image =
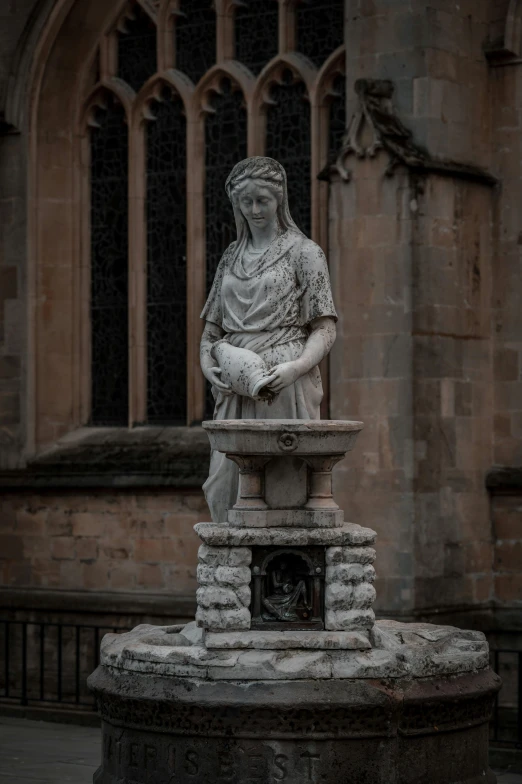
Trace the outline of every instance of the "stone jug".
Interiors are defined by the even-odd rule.
[[[257,400],[266,400],[270,403],[275,395],[266,387],[275,377],[269,375],[267,366],[260,356],[250,350],[232,346],[225,338],[216,342],[213,346],[211,352],[212,357],[216,360],[222,372],[221,379],[237,394],[250,397]]]

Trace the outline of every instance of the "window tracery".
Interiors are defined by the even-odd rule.
[[[138,3],[134,3],[123,16],[118,27],[118,76],[137,92],[148,79],[156,73],[157,67],[156,26],[150,17],[141,7]]]
[[[289,191],[289,201],[290,211],[299,228],[309,237],[311,233],[310,200],[310,170],[311,148],[310,108],[306,86],[303,82],[297,79],[290,69],[284,69],[279,82],[273,85],[270,92],[270,101],[267,112],[266,129],[266,154],[280,161],[286,170],[288,179],[291,184]]]
[[[343,32],[344,24],[344,0],[302,0],[297,8],[297,49],[311,59],[316,66],[320,67],[331,53],[343,44],[344,36]]]
[[[337,148],[344,131],[344,77],[339,68],[343,2],[334,0],[130,0],[99,40],[99,53],[88,85],[97,80],[96,90],[114,89],[126,107],[107,94],[92,114],[89,136],[90,164],[89,197],[90,233],[89,323],[91,368],[89,421],[93,424],[189,424],[212,414],[213,402],[203,383],[195,379],[200,328],[198,316],[223,251],[235,237],[234,214],[223,189],[232,165],[248,155],[267,154],[279,159],[288,171],[291,214],[304,233],[325,244],[324,203],[316,177]]]
[[[211,0],[182,0],[175,17],[176,63],[176,68],[189,76],[195,84],[216,63],[216,14]]]
[[[254,74],[258,74],[261,70],[278,52],[278,5],[277,0],[267,0],[262,3],[257,0],[241,0],[241,4],[237,8],[235,18],[235,56],[237,60],[247,66]]]

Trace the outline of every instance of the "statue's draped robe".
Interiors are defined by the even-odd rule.
[[[246,269],[242,258],[234,259],[235,242],[225,252],[217,269],[213,285],[200,317],[221,327],[231,345],[252,350],[264,359],[268,369],[301,356],[309,333],[308,324],[319,317],[337,318],[333,300],[325,256],[319,246],[296,231],[288,230],[274,240],[253,266]],[[213,387],[215,402],[214,419],[319,419],[323,393],[319,368],[316,367],[280,392],[271,404],[235,394],[225,395]],[[212,452],[209,476],[203,487],[214,522],[226,522],[228,510],[237,499],[238,467],[221,453]]]

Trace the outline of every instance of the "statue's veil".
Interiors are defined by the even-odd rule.
[[[225,188],[228,196],[232,203],[237,231],[237,240],[233,255],[234,260],[242,256],[250,237],[250,232],[248,224],[239,207],[236,197],[248,179],[260,180],[276,194],[282,196],[277,212],[279,227],[282,232],[290,230],[301,236],[305,236],[295,223],[291,216],[288,201],[287,177],[284,167],[277,161],[269,157],[255,156],[243,160],[236,164],[227,178]]]

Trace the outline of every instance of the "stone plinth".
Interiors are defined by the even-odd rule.
[[[239,466],[239,489],[237,502],[229,512],[227,522],[235,526],[296,526],[306,527],[341,526],[344,518],[332,496],[332,469],[354,446],[358,435],[364,426],[362,422],[339,420],[223,420],[203,422],[213,449],[224,453]],[[304,463],[307,470],[300,470]]]
[[[88,681],[97,697],[103,724],[103,758],[94,784],[172,784],[242,784],[274,782],[328,784],[414,784],[493,784],[496,780],[487,763],[489,715],[500,680],[488,667],[488,648],[482,633],[421,624],[407,624],[377,621],[370,635],[371,650],[241,650],[241,639],[226,636],[239,647],[228,650],[210,650],[202,643],[202,631],[192,624],[184,628],[142,626],[127,634],[107,635],[102,642],[101,665]]]
[[[196,524],[200,539],[196,620],[183,627],[140,626],[128,634],[106,634],[101,647],[101,665],[88,682],[98,698],[104,729],[104,759],[95,779],[96,784],[202,784],[272,782],[330,784],[491,784],[496,780],[487,767],[488,718],[500,679],[490,671],[488,648],[483,633],[433,625],[374,620],[375,531],[346,521],[331,494],[331,468],[353,445],[362,423],[268,421],[205,422],[213,447],[224,451],[240,468],[239,500],[225,522]]]

